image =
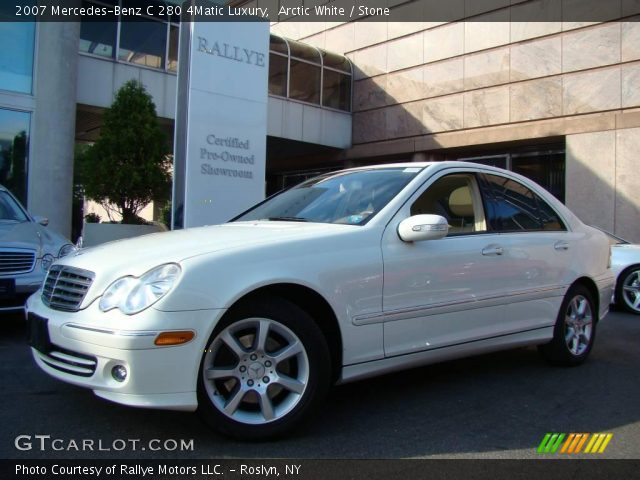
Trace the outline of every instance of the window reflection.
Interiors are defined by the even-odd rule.
[[[114,58],[116,45],[117,29],[117,17],[114,15],[110,16],[106,16],[104,22],[99,22],[93,21],[81,23],[80,42],[80,51],[91,54],[110,58]],[[84,1],[81,7],[88,8],[92,6],[100,8],[102,4]]]
[[[323,69],[323,106],[346,111],[350,111],[351,85],[351,77],[331,70]]]
[[[565,199],[565,157],[564,152],[554,153],[556,152],[541,152],[533,154],[514,155],[512,159],[512,170],[533,180],[545,188],[563,203]]]
[[[31,94],[32,88],[35,26],[34,22],[0,22],[0,90]]]
[[[324,51],[303,43],[270,34],[269,94],[285,97],[334,109],[346,111],[351,111],[351,65],[348,59],[340,55]]]
[[[320,76],[321,70],[319,66],[314,65],[296,60],[291,59],[290,66],[291,71],[290,76],[289,97],[294,99],[316,104],[320,104]]]
[[[288,40],[290,51],[291,56],[319,64],[321,63],[320,54],[317,49],[303,43],[291,40]]]
[[[178,53],[179,31],[179,27],[176,25],[171,25],[170,28],[169,38],[168,61],[167,67],[169,71],[177,72],[178,64]]]
[[[166,47],[166,24],[153,20],[141,20],[134,22],[121,22],[120,47],[118,56],[119,60],[149,67],[160,68],[164,68],[164,64]]]
[[[286,97],[287,89],[287,72],[288,61],[287,57],[271,53],[269,60],[269,94]]]
[[[270,50],[274,52],[280,53],[284,55],[288,55],[288,48],[285,40],[281,38],[271,34],[270,39]]]
[[[91,54],[110,58],[114,57],[117,24],[113,22],[83,22],[81,26],[80,43],[80,51]]]
[[[9,189],[22,203],[26,205],[27,195],[27,180],[26,167],[28,152],[28,144],[30,120],[30,113],[0,109],[0,183]]]
[[[349,74],[351,73],[351,69],[349,61],[347,58],[327,51],[322,51],[323,63],[324,66],[327,67],[345,72],[345,73]]]

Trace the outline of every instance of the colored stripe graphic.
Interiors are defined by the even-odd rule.
[[[562,442],[565,437],[565,433],[547,433],[537,449],[538,453],[556,453]]]
[[[550,454],[559,453],[563,454],[596,453],[604,453],[613,436],[611,433],[572,433],[568,434],[560,433],[547,433],[538,447],[537,452],[541,454]],[[566,441],[563,441],[566,437]]]
[[[588,444],[586,450],[585,448],[585,453],[604,453],[604,452],[612,438],[613,434],[607,433],[601,433],[599,434],[594,434]]]
[[[574,436],[573,442],[570,445],[567,451],[567,448],[568,440],[563,447],[560,453],[576,454],[581,452],[582,447],[590,435],[586,433],[579,433],[571,435]]]

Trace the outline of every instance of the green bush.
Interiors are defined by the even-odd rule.
[[[84,151],[78,158],[79,178],[87,197],[99,203],[109,212],[114,211],[122,217],[122,223],[146,223],[138,215],[141,210],[153,200],[166,198],[172,181],[169,172],[170,162],[167,156],[168,152],[164,133],[158,122],[155,106],[150,95],[138,81],[131,80],[120,88],[111,107],[105,111],[100,137],[94,145]]]

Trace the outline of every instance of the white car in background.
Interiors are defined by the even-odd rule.
[[[227,224],[155,234],[82,250],[53,264],[41,291],[29,298],[27,307],[32,351],[37,366],[55,378],[91,389],[100,397],[131,406],[199,411],[206,422],[219,431],[240,438],[264,438],[287,432],[321,405],[330,385],[465,356],[534,344],[554,364],[576,365],[586,360],[593,346],[598,322],[607,314],[614,283],[607,236],[582,222],[550,194],[523,176],[491,167],[458,162],[438,162],[371,166],[330,173],[310,180],[265,200]]]
[[[616,282],[614,298],[615,304],[629,312],[640,315],[640,245],[631,243],[616,236],[608,232],[605,232],[610,239],[612,256],[612,269],[616,278]]]

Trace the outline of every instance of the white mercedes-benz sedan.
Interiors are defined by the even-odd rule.
[[[226,224],[155,234],[82,250],[60,260],[51,267],[42,288],[31,297],[27,304],[31,351],[38,366],[55,378],[91,389],[100,397],[131,406],[199,411],[208,424],[220,431],[239,438],[264,438],[288,431],[318,408],[331,385],[449,359],[535,344],[553,364],[576,365],[584,361],[593,347],[598,321],[607,314],[613,287],[609,243],[605,233],[585,225],[550,194],[526,178],[496,168],[458,162],[381,165],[328,173],[271,197]]]
[[[612,269],[616,279],[614,296],[611,300],[620,307],[633,314],[640,315],[640,245],[631,243],[606,231],[605,233],[609,238],[611,246],[612,258]]]

